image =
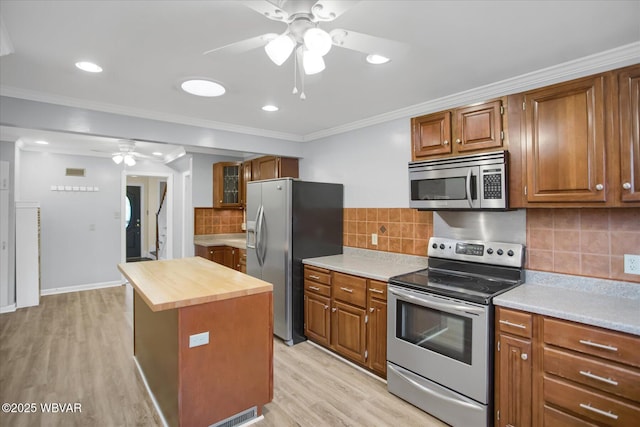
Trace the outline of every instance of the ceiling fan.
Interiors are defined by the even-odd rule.
[[[134,166],[136,163],[136,158],[153,159],[153,157],[135,151],[135,147],[136,141],[132,140],[123,140],[118,140],[118,151],[114,152],[111,152],[112,160],[117,164],[123,163],[128,166]],[[91,150],[98,152],[107,152],[100,150]]]
[[[400,47],[401,43],[345,29],[334,29],[328,32],[319,27],[320,23],[333,21],[360,1],[312,0],[257,0],[241,2],[269,19],[287,24],[286,30],[280,34],[264,34],[206,51],[205,55],[224,50],[228,52],[240,53],[264,46],[267,56],[279,67],[294,53],[295,76],[297,76],[298,63],[302,63],[302,69],[306,75],[317,74],[325,69],[324,56],[335,46],[360,52],[388,60],[388,56]],[[298,93],[297,86],[294,81],[294,94]],[[304,89],[300,97],[305,100]]]

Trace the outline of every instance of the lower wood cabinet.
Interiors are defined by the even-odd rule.
[[[386,377],[386,283],[362,277],[345,274],[307,265],[304,270],[305,274],[304,285],[304,298],[305,334],[307,338],[334,351],[338,354],[372,371],[381,377]]]
[[[221,245],[204,246],[202,245],[195,245],[195,256],[199,256],[209,260],[246,273],[246,250],[241,249],[229,246]],[[242,271],[242,266],[241,259],[244,259],[244,271]],[[242,254],[244,251],[244,258],[242,258]]]
[[[525,312],[497,307],[496,312],[496,391],[495,402],[496,412],[495,425],[503,426],[637,426],[640,419],[640,357],[637,350],[640,345],[640,337],[596,327]]]

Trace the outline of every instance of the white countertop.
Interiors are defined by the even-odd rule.
[[[494,298],[493,301],[495,305],[531,312],[623,332],[640,335],[640,284],[540,272],[527,271],[526,283]]]
[[[387,282],[390,277],[422,269],[427,267],[427,258],[423,257],[360,249],[345,247],[344,254],[304,259],[302,263],[339,272]]]
[[[194,245],[211,246],[229,246],[241,249],[246,249],[246,233],[232,233],[230,234],[222,234],[202,235],[198,235],[194,236]]]

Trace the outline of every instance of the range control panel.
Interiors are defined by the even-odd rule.
[[[431,237],[429,243],[427,255],[433,257],[475,262],[496,265],[500,265],[519,268],[523,268],[524,262],[525,246],[521,244],[497,242],[461,240]]]

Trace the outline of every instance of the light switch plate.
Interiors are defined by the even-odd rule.
[[[205,345],[209,343],[209,331],[197,334],[191,335],[190,334],[189,341],[189,348]]]

